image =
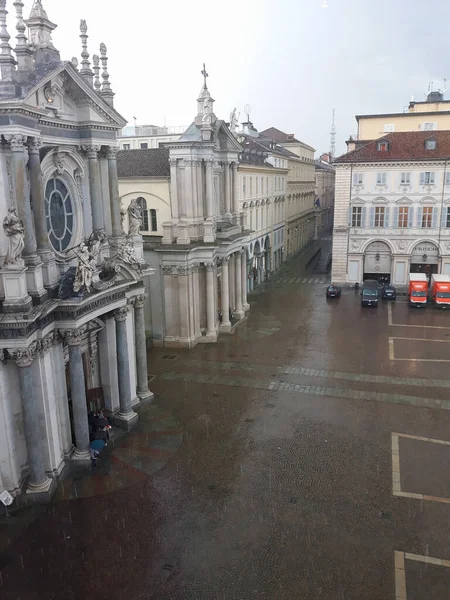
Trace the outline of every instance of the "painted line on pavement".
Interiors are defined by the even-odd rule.
[[[399,438],[403,438],[443,445],[450,446],[450,442],[445,440],[440,440],[407,434],[395,433],[391,433],[391,440],[392,472],[392,492],[394,496],[403,497],[414,499],[441,503],[446,504],[450,504],[450,498],[446,497],[438,497],[430,495],[402,491],[401,486],[400,459]],[[443,564],[433,562],[441,559],[434,559],[432,560],[422,562],[432,562],[435,564]],[[449,564],[445,565],[450,567],[450,561],[445,561]],[[421,560],[419,559],[410,559],[413,560]]]
[[[433,329],[437,329],[450,330],[450,326],[423,325],[394,323],[393,322],[392,304],[390,302],[388,305],[388,325],[392,327],[403,327],[416,328]],[[421,309],[416,309],[419,310]]]
[[[413,362],[426,362],[445,363],[449,363],[450,359],[440,359],[418,358],[405,358],[395,357],[394,342],[396,340],[401,340],[410,342],[412,341],[429,342],[446,343],[450,343],[450,340],[446,340],[423,338],[417,338],[395,337],[389,337],[389,356],[390,360],[394,361]]]

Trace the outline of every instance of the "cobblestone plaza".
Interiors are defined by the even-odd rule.
[[[401,296],[395,305],[381,304],[378,309],[361,309],[358,294],[344,289],[341,299],[326,301],[325,282],[305,280],[294,260],[260,292],[250,296],[251,315],[232,335],[222,336],[217,344],[201,345],[192,350],[152,350],[147,361],[155,402],[142,405],[138,428],[115,443],[94,474],[76,474],[61,485],[52,505],[3,517],[0,523],[0,597],[4,600],[114,599],[153,600],[300,600],[445,600],[450,586],[449,510],[450,407],[448,370],[450,333],[450,315],[430,309],[411,312]]]

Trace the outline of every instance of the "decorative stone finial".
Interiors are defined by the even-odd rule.
[[[77,69],[78,69],[79,62],[77,57],[72,57],[72,58],[71,62],[73,66]]]
[[[36,65],[47,64],[60,61],[59,51],[54,47],[52,39],[52,32],[56,29],[57,25],[50,21],[46,12],[42,5],[41,0],[35,0],[29,18],[25,20],[25,24],[28,28],[28,33],[30,45],[34,55],[34,62]],[[21,53],[25,54],[24,48]],[[19,62],[19,70],[20,68],[20,60]]]
[[[82,60],[82,67],[80,73],[84,80],[91,86],[93,86],[93,79],[94,75],[91,69],[89,59],[89,53],[87,49],[87,41],[88,37],[87,32],[87,24],[85,20],[80,20],[80,36],[82,43],[82,54],[81,52]]]
[[[22,0],[17,0],[12,4],[15,6],[17,23],[16,25],[17,35],[16,37],[17,43],[15,50],[18,64],[18,70],[21,76],[21,80],[26,79],[26,75],[24,78],[24,72],[30,73],[33,67],[32,56],[32,50],[28,43],[28,41],[25,33],[26,27],[23,17],[23,10],[24,4]]]
[[[10,36],[7,30],[6,21],[6,17],[8,13],[6,9],[6,0],[0,0],[0,46],[1,50],[0,59],[0,69],[2,82],[12,82],[15,78],[15,68],[17,63],[12,55],[12,49],[9,43]]]
[[[209,75],[206,70],[205,62],[203,64],[203,68],[201,72],[204,80],[200,94],[197,100],[197,108],[198,106],[197,115],[195,121],[196,125],[205,130],[212,131],[212,125],[216,122],[217,118],[213,112],[214,99],[212,98],[207,86],[207,79]]]
[[[100,77],[99,78],[100,70],[100,60],[99,56],[95,54],[92,58],[93,58],[94,83],[94,87],[97,93],[100,93],[101,88]]]
[[[111,85],[109,81],[109,74],[107,68],[108,59],[107,56],[107,48],[105,44],[101,42],[100,46],[100,50],[102,66],[102,81],[101,94],[105,100],[109,105],[113,106],[114,93],[111,88]]]
[[[18,47],[22,47],[27,45],[27,38],[25,34],[26,28],[23,18],[23,10],[24,4],[22,0],[15,0],[13,3],[16,9],[16,16],[17,20],[16,29],[18,33],[16,37],[17,41],[16,51]]]
[[[30,19],[33,18],[39,18],[48,19],[47,13],[46,12],[42,4],[42,0],[35,0],[30,14]]]

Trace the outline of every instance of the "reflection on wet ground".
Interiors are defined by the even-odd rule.
[[[251,314],[232,336],[221,336],[216,345],[201,345],[190,351],[175,350],[177,361],[162,361],[163,351],[155,349],[149,356],[149,372],[157,376],[151,385],[157,400],[141,424],[112,455],[122,462],[117,472],[113,457],[107,476],[115,485],[93,487],[92,478],[79,481],[75,498],[73,481],[65,482],[53,504],[29,516],[18,515],[15,522],[0,524],[0,597],[4,600],[96,599],[171,600],[291,600],[295,598],[334,600],[385,600],[389,599],[438,600],[448,597],[450,549],[447,533],[450,504],[393,494],[393,481],[401,480],[402,490],[443,497],[447,494],[448,446],[403,438],[393,447],[392,433],[450,441],[449,367],[445,363],[391,360],[390,337],[426,338],[430,320],[442,328],[445,314],[408,315],[406,303],[393,306],[391,325],[386,304],[374,310],[360,308],[360,296],[347,289],[340,300],[325,300],[325,283],[294,282],[305,277],[295,260],[263,289],[250,297]],[[420,332],[393,324],[411,324],[428,326]],[[419,346],[418,358],[428,356]]]

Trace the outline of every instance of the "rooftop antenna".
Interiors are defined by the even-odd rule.
[[[247,116],[247,122],[250,122],[251,106],[248,104],[247,103],[244,107],[244,112]]]
[[[335,110],[333,107],[332,118],[332,125],[330,135],[330,153],[332,160],[335,156],[335,147],[336,137],[335,116]]]

